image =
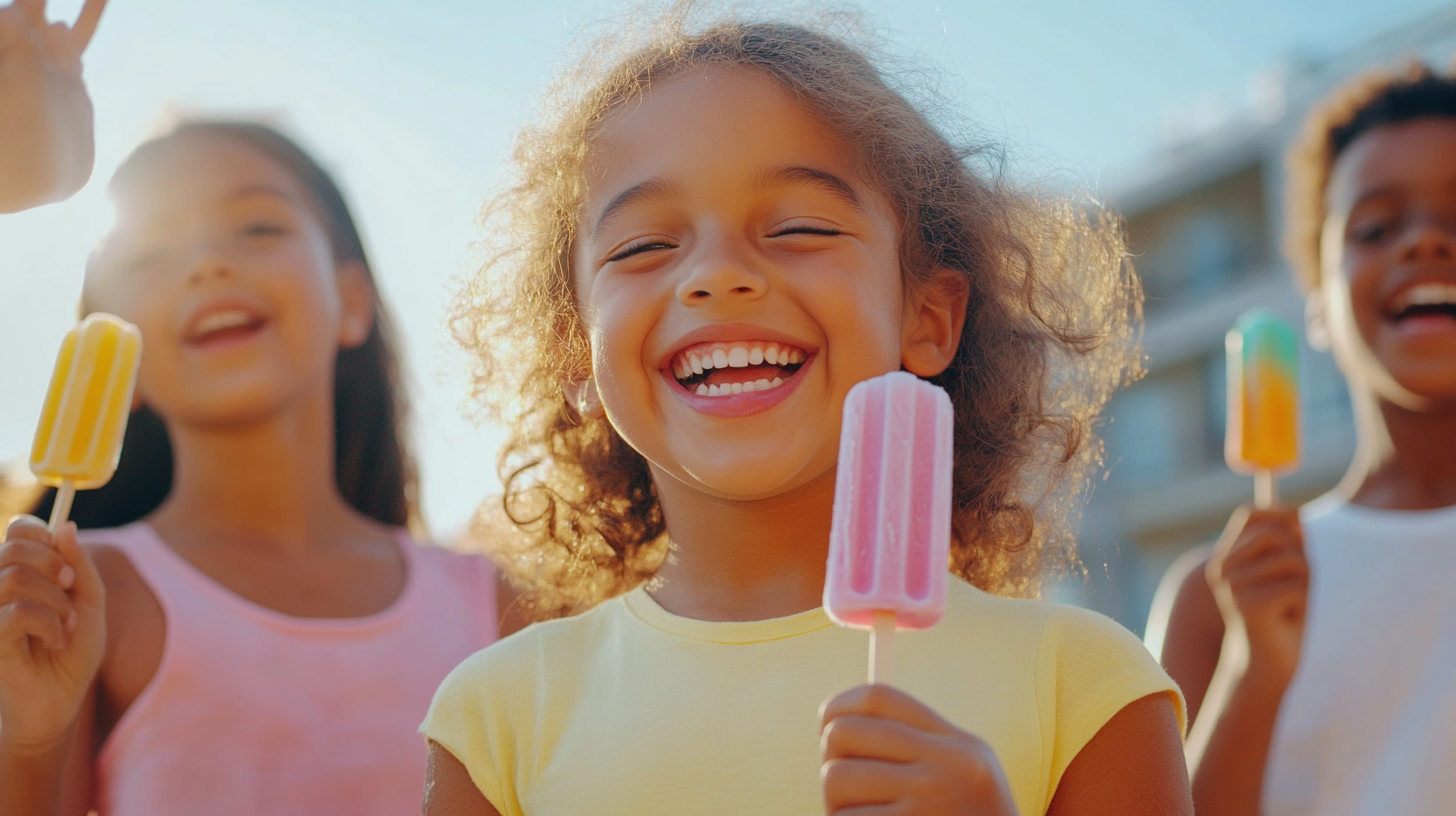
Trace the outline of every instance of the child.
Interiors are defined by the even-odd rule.
[[[78,191],[91,176],[94,153],[93,110],[82,79],[81,57],[95,31],[106,0],[87,0],[74,27],[46,22],[45,0],[18,0],[0,9],[0,213],[10,213],[61,200]]]
[[[1289,253],[1308,296],[1311,342],[1331,348],[1349,383],[1357,420],[1358,452],[1345,478],[1332,493],[1302,508],[1237,511],[1206,570],[1197,570],[1182,582],[1168,625],[1163,661],[1191,698],[1208,696],[1190,739],[1198,814],[1444,814],[1456,811],[1456,601],[1448,585],[1456,566],[1456,80],[1416,66],[1406,72],[1368,76],[1343,88],[1312,113],[1304,136],[1291,153]]]
[[[1025,198],[996,177],[985,178],[855,50],[832,36],[792,25],[726,22],[695,32],[681,11],[650,31],[650,42],[587,77],[551,125],[530,131],[517,154],[523,179],[497,203],[513,219],[498,234],[523,243],[491,265],[464,302],[460,330],[481,351],[480,390],[513,423],[505,456],[508,512],[531,536],[505,563],[536,580],[545,605],[574,610],[616,594],[585,614],[532,626],[463,663],[443,685],[423,726],[432,752],[427,814],[857,812],[1040,814],[1189,813],[1177,690],[1130,633],[1087,611],[994,596],[1034,592],[1038,570],[1070,555],[1055,497],[1060,476],[1085,476],[1088,423],[1127,370],[1133,285],[1115,232]],[[945,387],[957,408],[953,573],[944,622],[927,633],[905,633],[897,646],[897,687],[864,685],[866,635],[831,625],[821,606],[843,398],[856,382],[902,368]]]
[[[414,518],[414,477],[402,427],[405,408],[390,330],[359,235],[338,188],[314,161],[281,134],[254,124],[194,123],[141,147],[123,164],[110,186],[118,209],[117,227],[92,256],[83,293],[86,309],[110,311],[140,326],[145,344],[138,386],[140,408],[112,486],[78,495],[74,515],[92,530],[64,526],[52,537],[35,518],[12,522],[0,555],[0,813],[84,814],[91,805],[104,814],[397,814],[416,809],[427,757],[414,730],[434,689],[452,666],[494,639],[493,572],[485,562],[415,545],[405,528]]]

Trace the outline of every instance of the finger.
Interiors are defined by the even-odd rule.
[[[846,691],[826,702],[821,711],[821,732],[828,723],[837,717],[852,714],[896,720],[923,731],[940,734],[955,733],[955,729],[931,709],[904,692],[887,685],[875,684],[860,686]]]
[[[71,589],[71,597],[78,607],[93,609],[105,608],[105,589],[96,566],[90,556],[77,542],[77,529],[74,522],[65,522],[56,532],[57,549],[70,566],[76,571],[75,580]]]
[[[21,599],[0,607],[0,640],[7,644],[20,641],[28,637],[35,638],[49,651],[60,651],[66,648],[68,640],[65,622],[47,605],[26,599]]]
[[[75,609],[69,596],[56,583],[32,567],[16,565],[0,569],[0,602],[28,601],[42,604],[52,609],[55,615],[66,624],[67,629],[73,628]]]
[[[1302,559],[1304,555],[1301,536],[1290,534],[1286,529],[1266,527],[1254,529],[1242,537],[1237,547],[1210,562],[1210,574],[1216,579],[1231,572],[1271,558],[1292,555]]]
[[[1234,565],[1225,570],[1224,578],[1237,592],[1240,587],[1270,581],[1291,579],[1305,581],[1309,574],[1309,563],[1299,554],[1284,552],[1276,552],[1258,561]]]
[[[832,814],[846,807],[869,805],[886,805],[895,802],[906,789],[907,765],[857,758],[842,758],[828,761],[821,766],[821,777],[826,810]]]
[[[74,582],[75,572],[55,548],[27,539],[14,539],[0,545],[0,569],[13,566],[23,566],[36,570],[63,589],[69,589]]]
[[[52,535],[45,522],[35,516],[22,514],[12,517],[7,527],[6,540],[21,539],[26,539],[38,542],[47,546],[51,546],[53,540]]]
[[[0,52],[21,40],[29,30],[29,25],[23,9],[13,5],[0,8]]]
[[[852,714],[846,714],[835,718],[825,727],[821,735],[821,757],[826,761],[841,758],[860,758],[902,763],[910,762],[925,755],[927,744],[923,732],[891,719]]]
[[[87,0],[79,14],[75,23],[71,28],[70,47],[76,56],[82,54],[89,45],[96,31],[102,14],[107,4],[107,0]]]
[[[1307,560],[1302,549],[1288,542],[1282,542],[1275,540],[1267,540],[1251,547],[1247,554],[1236,553],[1221,564],[1218,573],[1223,580],[1232,581],[1237,576],[1258,574],[1263,570],[1277,566],[1281,568],[1292,565],[1304,565],[1307,570]]]
[[[19,8],[30,26],[37,28],[43,28],[46,24],[46,0],[15,0],[14,5]]]
[[[1297,508],[1278,507],[1259,509],[1244,504],[1231,515],[1229,522],[1215,547],[1213,558],[1215,560],[1225,556],[1237,547],[1245,532],[1253,528],[1265,527],[1269,525],[1298,532],[1300,528]]]

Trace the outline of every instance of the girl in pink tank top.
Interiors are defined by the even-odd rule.
[[[51,535],[34,518],[17,517],[0,546],[0,813],[130,816],[182,814],[399,814],[419,811],[427,751],[416,731],[438,684],[454,665],[496,638],[495,575],[488,562],[415,544],[414,472],[402,430],[405,411],[390,330],[359,235],[338,187],[302,149],[272,129],[251,124],[198,122],[144,145],[125,161],[110,184],[119,220],[87,266],[84,308],[115,313],[141,327],[145,346],[133,417],[117,474],[107,487],[78,495],[70,523]],[[53,497],[44,495],[32,512],[47,513]]]

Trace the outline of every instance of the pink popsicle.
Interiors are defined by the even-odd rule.
[[[926,629],[937,623],[943,615],[948,564],[953,454],[953,408],[945,391],[909,373],[895,372],[858,383],[848,394],[844,407],[824,605],[831,618],[842,625],[872,630],[871,682],[889,682],[891,638],[895,629]]]

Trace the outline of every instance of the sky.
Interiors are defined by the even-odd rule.
[[[480,499],[500,489],[494,470],[500,430],[478,427],[467,418],[466,360],[447,338],[441,318],[452,294],[475,260],[477,210],[505,177],[513,134],[530,119],[541,92],[585,40],[619,22],[636,3],[455,0],[112,0],[86,59],[87,82],[97,109],[97,169],[89,186],[68,202],[0,219],[0,462],[25,458],[60,338],[74,321],[85,256],[108,226],[105,180],[131,149],[178,114],[262,117],[292,133],[335,174],[355,210],[385,299],[401,327],[415,408],[414,438],[421,463],[423,513],[437,535],[460,529]],[[868,0],[856,6],[801,3],[797,6],[858,9],[889,53],[933,78],[940,94],[1032,175],[1098,190],[1114,189],[1167,148],[1170,130],[1200,114],[1246,108],[1260,79],[1296,62],[1326,57],[1449,5],[1425,0],[1226,0],[1210,3],[1164,0]],[[73,19],[82,0],[52,0],[52,18]]]

